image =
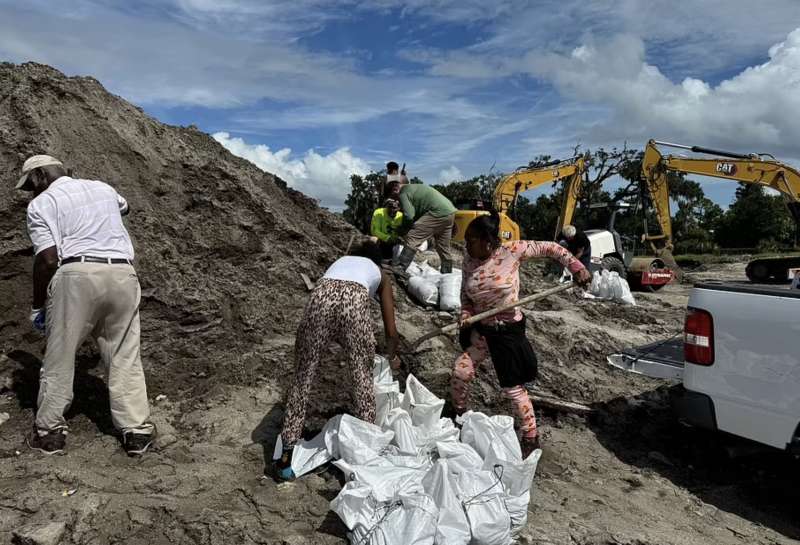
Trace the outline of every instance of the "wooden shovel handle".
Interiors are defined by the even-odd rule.
[[[573,282],[568,282],[523,298],[513,303],[510,303],[472,316],[463,322],[464,326],[471,325],[484,319],[505,311],[537,301],[567,290],[574,286]],[[412,351],[416,351],[419,346],[429,339],[455,331],[459,328],[459,323],[455,322],[439,329],[430,332],[417,339],[412,345]]]

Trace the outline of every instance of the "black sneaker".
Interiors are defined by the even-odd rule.
[[[59,454],[64,452],[67,432],[66,429],[59,429],[47,431],[39,430],[35,427],[29,436],[26,441],[30,449],[37,450],[48,455]]]
[[[293,454],[293,447],[287,447],[282,450],[282,454],[280,458],[273,461],[273,469],[276,480],[280,482],[289,482],[294,481],[296,477],[291,467],[291,462]]]
[[[536,450],[541,448],[540,441],[538,435],[533,438],[523,438],[520,442],[521,449],[522,453],[522,459],[525,460],[531,454]]]
[[[151,445],[155,437],[155,430],[151,433],[137,433],[134,431],[123,432],[123,448],[129,456],[139,456],[144,454]]]

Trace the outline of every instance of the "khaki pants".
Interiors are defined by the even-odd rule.
[[[144,375],[140,355],[140,331],[139,308],[141,290],[134,267],[126,264],[72,263],[60,267],[50,282],[46,307],[46,327],[47,345],[40,380],[36,425],[39,430],[50,430],[67,427],[64,415],[73,400],[73,383],[76,352],[87,336],[91,335],[97,342],[106,371],[112,420],[116,428],[125,431],[134,430],[139,433],[151,433],[154,427],[147,423],[150,414]]]
[[[405,237],[404,242],[405,245],[416,250],[426,240],[433,238],[435,242],[435,248],[437,253],[442,261],[452,261],[450,250],[450,244],[454,222],[455,214],[442,217],[435,217],[428,213],[419,218],[413,225]]]

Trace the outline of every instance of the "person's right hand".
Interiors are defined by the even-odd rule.
[[[458,328],[462,330],[465,326],[465,321],[471,318],[471,314],[470,314],[466,312],[461,312],[461,313],[458,320]]]
[[[573,274],[573,278],[576,284],[582,287],[585,287],[590,284],[591,280],[592,280],[592,276],[586,268],[582,268]]]

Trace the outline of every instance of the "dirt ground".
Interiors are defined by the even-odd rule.
[[[32,427],[43,342],[28,331],[30,247],[24,232],[24,200],[3,185],[0,191],[0,409],[10,417],[0,425],[0,544],[39,529],[52,531],[65,544],[344,544],[346,530],[328,506],[343,485],[336,469],[279,486],[262,474],[283,417],[283,397],[291,376],[294,335],[307,294],[298,272],[317,278],[344,247],[352,232],[340,219],[247,162],[233,157],[196,129],[163,126],[87,78],[68,78],[45,66],[0,64],[0,175],[10,180],[27,154],[50,150],[87,174],[112,182],[130,201],[134,211],[126,221],[137,246],[137,268],[144,289],[142,307],[142,351],[153,415],[160,434],[155,449],[140,459],[126,457],[110,421],[104,370],[90,341],[79,354],[66,455],[45,457],[26,449],[23,439]],[[667,403],[675,384],[625,374],[606,365],[606,355],[624,347],[664,339],[680,332],[689,289],[686,285],[671,285],[656,294],[637,294],[637,307],[583,300],[574,294],[559,295],[529,310],[528,334],[540,357],[539,393],[590,405],[596,412],[589,418],[537,409],[545,446],[522,544],[683,544],[798,543],[800,539],[800,463],[782,453],[752,449],[736,440],[680,425]],[[347,381],[335,346],[320,373],[307,427],[310,435],[332,415],[348,410]],[[457,349],[453,338],[437,338],[404,362],[437,396],[448,397],[449,369]],[[450,319],[418,307],[397,288],[398,328],[407,342]],[[471,407],[491,413],[507,412],[490,365],[480,370],[472,392]],[[687,273],[687,280],[743,277],[743,264],[725,264]],[[545,286],[538,263],[523,270],[523,290],[532,292]],[[379,311],[374,309],[376,331],[380,331]]]

